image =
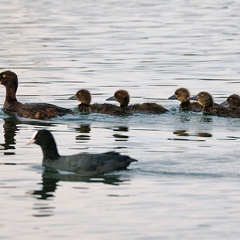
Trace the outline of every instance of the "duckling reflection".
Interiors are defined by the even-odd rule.
[[[127,134],[122,134],[116,133],[118,134],[113,134],[113,137],[116,138],[115,141],[128,141],[129,136],[125,135]],[[115,127],[114,126],[113,131],[120,132],[126,132],[130,131],[128,129],[128,127],[124,126],[118,126],[120,127]]]
[[[222,106],[235,107],[240,107],[240,96],[237,94],[233,94],[229,96],[226,101],[222,102],[221,104]]]
[[[212,137],[212,134],[207,132],[200,132],[196,134],[198,135],[196,136],[203,137]]]
[[[194,136],[195,134],[190,134],[186,131],[188,130],[176,130],[173,132],[175,135],[182,136],[192,136],[190,135]],[[207,132],[199,132],[197,133],[196,134],[198,137],[212,137],[212,134]]]
[[[138,104],[128,105],[130,101],[130,97],[129,93],[125,90],[119,90],[114,93],[114,96],[111,97],[106,99],[106,101],[118,101],[116,102],[120,103],[120,107],[130,113],[143,113],[160,114],[168,112],[169,110],[160,105],[156,103],[146,103]]]
[[[185,88],[178,88],[173,95],[168,98],[169,99],[173,100],[176,99],[181,102],[179,108],[180,110],[185,111],[193,111],[198,112],[202,111],[203,108],[199,103],[195,102],[190,102],[189,98],[190,96],[189,90]]]
[[[76,128],[74,128],[76,132],[79,132],[83,134],[81,134],[77,136],[76,135],[76,140],[85,141],[86,141],[90,140],[90,136],[89,134],[91,131],[90,124],[80,124],[80,126]]]
[[[89,91],[85,89],[80,89],[82,90],[77,91],[75,95],[69,98],[71,100],[75,100],[73,99],[80,101],[80,103],[77,108],[78,108],[78,111],[82,113],[97,113],[115,115],[125,115],[127,114],[125,110],[115,105],[106,103],[100,104],[96,103],[92,104],[90,104],[91,100],[91,95]]]
[[[176,130],[172,133],[179,136],[189,136],[189,133],[188,135],[187,130]]]
[[[203,113],[205,114],[218,116],[223,117],[227,117],[240,118],[240,109],[238,108],[231,108],[220,105],[214,103],[212,95],[207,92],[201,92],[197,94],[197,96],[190,97],[189,99],[197,100],[199,104],[201,104],[203,107]]]

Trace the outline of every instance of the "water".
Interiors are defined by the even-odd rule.
[[[0,4],[0,27],[1,31],[0,64],[2,71],[9,69],[17,73],[19,80],[18,99],[23,102],[46,102],[73,108],[79,103],[67,99],[81,88],[88,88],[93,96],[93,102],[103,102],[118,89],[127,89],[131,95],[131,103],[153,101],[161,104],[170,109],[170,113],[162,115],[138,115],[126,117],[115,117],[98,114],[60,117],[47,121],[40,121],[21,118],[13,120],[0,111],[0,171],[0,193],[1,197],[0,216],[0,239],[184,239],[239,239],[239,183],[240,172],[239,157],[239,119],[204,116],[200,113],[178,113],[179,102],[166,99],[179,87],[187,87],[193,95],[204,89],[214,95],[214,101],[220,103],[231,93],[238,93],[239,77],[239,41],[240,1],[183,1],[175,0],[167,1],[145,0],[128,2],[107,0],[99,1],[43,1],[15,0],[10,3],[3,0]],[[41,165],[42,151],[37,145],[25,145],[35,130],[44,128],[51,130],[57,142],[60,154],[65,155],[80,152],[101,152],[115,150],[137,159],[126,171],[114,172],[103,177],[87,178],[65,172],[55,173],[46,172]],[[0,89],[1,108],[4,101],[5,91],[3,85]]]

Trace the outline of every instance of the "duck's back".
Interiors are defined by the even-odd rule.
[[[203,107],[197,102],[193,102],[187,101],[186,102],[182,102],[180,105],[180,110],[185,111],[191,111],[198,112],[202,111]]]
[[[141,104],[134,104],[127,107],[127,109],[133,113],[146,113],[159,114],[168,112],[168,110],[162,106],[156,103],[143,103]]]
[[[210,108],[205,109],[204,112],[205,113],[221,117],[225,117],[240,118],[240,108],[229,107],[225,107],[218,104],[214,104],[214,106]]]
[[[93,113],[98,113],[114,115],[126,115],[127,113],[124,109],[112,104],[102,103],[104,104],[101,104],[95,103],[91,105],[90,110]]]
[[[17,102],[13,104],[6,107],[6,105],[4,108],[5,112],[10,115],[28,118],[35,119],[47,119],[58,116],[62,116],[66,114],[72,114],[72,110],[70,109],[60,107],[52,104],[44,103],[25,103],[25,104],[18,102]]]
[[[82,175],[96,175],[105,173],[110,172],[116,170],[122,170],[127,168],[131,162],[137,161],[128,156],[120,154],[116,152],[107,152],[100,154],[89,154],[85,153],[68,156],[60,156],[58,160],[50,161],[43,161],[44,166],[53,168],[61,170],[74,172],[78,173]]]

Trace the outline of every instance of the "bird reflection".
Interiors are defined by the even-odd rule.
[[[209,123],[213,121],[214,120],[210,117],[205,116],[207,115],[203,115],[200,120],[200,122],[205,122]]]
[[[57,189],[59,186],[60,181],[69,182],[82,182],[95,183],[93,182],[100,183],[114,185],[120,185],[121,183],[129,181],[128,179],[124,179],[124,180],[120,179],[121,175],[115,174],[110,174],[98,176],[93,178],[91,177],[84,177],[80,175],[76,174],[69,173],[69,174],[63,173],[53,170],[45,169],[42,174],[42,181],[38,184],[42,186],[40,190],[37,190],[29,191],[30,195],[37,196],[37,199],[44,200],[55,197],[54,193]]]
[[[19,125],[24,124],[35,125],[39,126],[39,122],[38,121],[30,120],[21,120],[18,118],[13,117],[9,117],[4,119],[3,118],[4,124],[3,123],[4,137],[4,143],[0,143],[0,147],[1,145],[3,148],[3,150],[8,150],[15,149],[16,142],[15,138],[18,131],[19,133],[20,129]],[[47,122],[42,122],[41,120],[41,125],[44,126],[51,126],[54,124]],[[4,152],[4,155],[12,155],[16,154],[13,152],[8,151]]]
[[[43,173],[42,176],[42,182],[38,184],[42,185],[41,189],[39,190],[35,190],[31,192],[32,195],[36,195],[38,200],[39,199],[46,200],[46,199],[54,197],[54,194],[53,194],[56,190],[58,185],[56,184],[60,181],[57,179],[52,178],[45,173]]]
[[[127,134],[122,134],[116,133],[118,134],[114,134],[112,135],[116,138],[115,141],[128,141],[129,136],[125,135]],[[120,132],[127,132],[129,131],[128,127],[124,126],[116,126],[118,127],[115,127],[114,126],[113,131]]]
[[[172,133],[178,136],[191,136],[206,137],[212,137],[212,134],[211,133],[203,132],[199,132],[195,134],[190,134],[186,131],[188,130],[176,130]]]
[[[189,136],[189,133],[188,135],[187,130],[176,130],[172,133],[179,136]]]
[[[90,140],[90,136],[89,134],[91,130],[90,125],[91,124],[80,124],[80,126],[76,128],[74,128],[76,132],[79,132],[83,134],[81,134],[77,136],[76,135],[76,140],[83,141],[88,141]]]
[[[15,149],[16,139],[15,141],[16,132],[20,131],[19,130],[19,128],[17,126],[18,120],[15,118],[7,118],[2,120],[4,120],[3,128],[4,130],[4,143],[2,143],[0,144],[3,148],[4,150]],[[13,152],[9,152],[7,154],[16,154]],[[3,153],[5,154],[7,153]]]

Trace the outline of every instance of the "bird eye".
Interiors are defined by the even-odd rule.
[[[6,78],[6,74],[3,74],[2,77],[5,78]]]

